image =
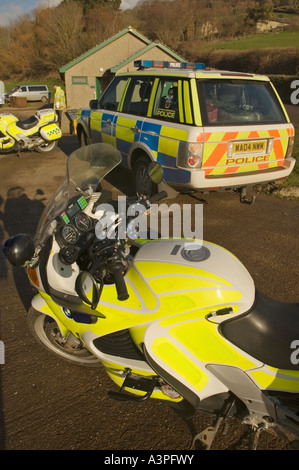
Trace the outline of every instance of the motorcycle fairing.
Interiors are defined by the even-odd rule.
[[[18,121],[18,118],[12,114],[10,113],[3,113],[1,114],[0,115],[0,128],[5,127],[14,122]]]
[[[37,310],[54,319],[58,325],[61,333],[65,338],[71,332],[77,337],[81,339],[88,350],[100,360],[112,381],[120,387],[124,386],[128,370],[130,370],[131,376],[131,387],[124,387],[123,390],[135,395],[144,396],[146,390],[135,388],[134,384],[138,384],[146,378],[150,381],[152,379],[158,379],[157,375],[144,359],[142,352],[138,355],[127,357],[122,351],[121,355],[116,355],[116,352],[110,351],[97,343],[104,342],[109,335],[103,336],[99,336],[99,324],[98,327],[98,334],[93,333],[90,329],[90,325],[76,322],[63,308],[58,306],[47,294],[36,295],[32,302],[32,306]],[[176,393],[174,397],[163,392],[163,387],[155,386],[151,394],[151,398],[170,401],[176,403],[181,401],[182,397]],[[128,336],[130,336],[130,332],[124,332]],[[118,332],[119,337],[123,332]],[[137,348],[132,342],[135,348]]]
[[[9,113],[3,113],[1,114],[0,115],[0,149],[3,150],[7,150],[11,149],[14,145],[15,143],[14,139],[9,136],[6,131],[8,125],[17,121],[16,117]]]

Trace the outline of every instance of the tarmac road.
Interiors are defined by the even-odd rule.
[[[164,404],[150,401],[139,405],[112,401],[107,395],[107,391],[116,388],[101,367],[91,369],[70,365],[52,355],[38,345],[31,336],[26,326],[26,310],[34,293],[28,284],[22,269],[14,269],[6,262],[0,251],[0,338],[5,344],[5,364],[0,366],[0,449],[11,450],[157,450],[189,450],[191,443],[191,433],[186,423]],[[299,301],[298,244],[299,222],[299,200],[282,200],[259,193],[253,205],[241,205],[236,194],[212,194],[201,196],[180,195],[176,203],[203,203],[204,227],[204,238],[225,247],[239,257],[252,275],[259,289],[273,298],[285,301]],[[76,137],[65,135],[55,151],[48,156],[35,153],[22,153],[20,160],[13,154],[0,157],[0,244],[10,236],[22,232],[33,234],[42,209],[64,176],[66,157],[77,146]],[[214,442],[213,449],[246,449],[248,442],[246,427],[230,419]],[[258,449],[288,449],[287,441],[262,432]],[[129,181],[127,173],[119,170],[110,181],[123,189],[123,181]],[[194,421],[199,431],[213,422],[212,417],[200,415]]]

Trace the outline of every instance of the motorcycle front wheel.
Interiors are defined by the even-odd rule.
[[[57,140],[54,141],[48,142],[46,142],[46,141],[40,145],[39,144],[36,148],[36,150],[41,153],[46,153],[51,151],[55,148],[57,144]]]
[[[102,363],[94,356],[84,347],[83,343],[70,332],[66,337],[62,336],[58,325],[53,318],[30,307],[27,316],[27,323],[30,331],[36,341],[49,351],[60,358],[77,365],[93,367],[98,366]]]

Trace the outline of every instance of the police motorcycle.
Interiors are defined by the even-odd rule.
[[[19,152],[22,150],[35,150],[41,153],[46,153],[52,151],[57,144],[58,140],[61,136],[61,131],[57,124],[58,118],[57,113],[52,109],[38,110],[35,115],[25,120],[19,120],[17,117],[10,113],[4,113],[0,114],[0,153],[7,153],[13,151],[17,151],[18,156],[20,156]]]
[[[295,341],[299,336],[299,304],[277,302],[268,298],[256,289],[253,279],[239,260],[227,250],[212,243],[199,240],[138,238],[134,216],[142,205],[148,212],[153,204],[168,194],[160,190],[150,199],[141,194],[125,200],[127,209],[118,214],[114,211],[116,201],[110,201],[101,182],[122,160],[115,147],[102,143],[80,148],[68,157],[66,179],[44,209],[34,240],[23,233],[6,240],[3,251],[13,266],[25,266],[31,283],[37,290],[27,317],[29,327],[36,340],[53,353],[73,363],[92,366],[102,363],[108,375],[119,388],[108,392],[112,399],[140,403],[150,398],[167,401],[189,424],[198,412],[209,413],[215,422],[193,436],[192,448],[210,449],[222,421],[233,416],[248,425],[252,448],[256,448],[259,434],[263,430],[286,436],[295,445],[299,437],[299,351]],[[160,166],[154,163],[149,170],[152,182],[160,187]]]

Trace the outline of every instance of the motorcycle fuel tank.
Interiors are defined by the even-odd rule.
[[[142,340],[150,364],[174,387],[180,384],[179,391],[184,395],[186,390],[189,395],[202,399],[214,394],[225,392],[225,387],[205,368],[208,363],[224,363],[243,370],[257,368],[260,364],[248,355],[240,353],[219,334],[218,327],[220,322],[229,317],[239,315],[247,311],[254,304],[255,294],[254,282],[246,269],[236,257],[226,250],[214,244],[203,242],[185,242],[181,240],[165,240],[165,242],[151,242],[144,245],[135,258],[134,265],[150,288],[158,299],[161,317],[147,326]]]
[[[239,309],[244,312],[252,306],[255,296],[255,288],[254,283],[249,273],[240,261],[228,251],[214,244],[200,241],[168,240],[159,240],[145,243],[135,256],[134,267],[139,273],[153,294],[158,297],[161,305],[163,304],[165,313],[173,313],[229,304],[237,304]]]

